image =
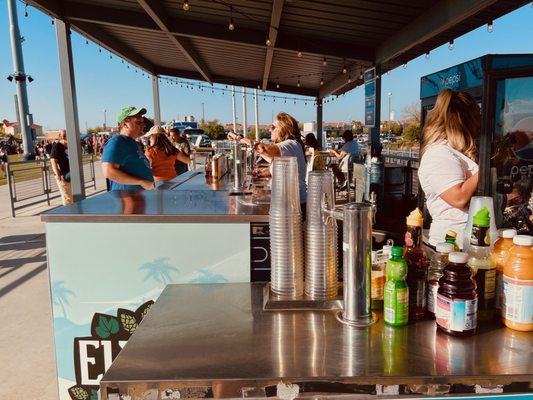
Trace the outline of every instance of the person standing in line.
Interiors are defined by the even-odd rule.
[[[175,128],[171,128],[169,132],[171,141],[176,148],[180,152],[185,156],[190,157],[191,150],[189,142],[186,137],[182,136],[179,130]],[[175,170],[178,175],[188,171],[188,163],[183,162],[178,159],[175,164]]]
[[[67,143],[66,132],[61,132],[58,141],[54,143],[51,149],[50,158],[52,169],[54,173],[54,176],[62,198],[62,205],[73,204],[72,192],[70,180],[70,168],[67,153]]]
[[[3,173],[6,178],[7,176],[7,167],[8,159],[7,152],[3,149],[5,148],[0,147],[0,169]]]
[[[131,106],[122,109],[117,118],[117,124],[119,127],[119,134],[114,136],[107,142],[102,155],[102,167],[103,175],[110,181],[109,190],[131,190],[144,189],[149,190],[154,189],[154,180],[149,162],[136,140],[143,135],[144,124],[143,117],[147,110],[143,108],[139,109]]]

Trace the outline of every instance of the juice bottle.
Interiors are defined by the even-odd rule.
[[[472,276],[472,270],[467,266],[468,254],[461,252],[453,252],[449,254],[449,261],[443,272],[443,276],[439,279],[439,286],[437,299],[436,318],[437,325],[439,329],[448,334],[455,336],[467,336],[475,334],[477,326],[477,304],[478,296],[476,292],[476,284]]]
[[[529,332],[533,331],[533,236],[525,235],[516,235],[513,239],[514,246],[510,249],[504,266],[503,275],[502,316],[503,323],[508,327],[516,330]]]
[[[427,304],[427,309],[429,316],[434,317],[435,315],[435,307],[437,296],[438,286],[438,282],[443,273],[443,271],[448,262],[448,254],[454,251],[454,246],[450,243],[438,243],[436,246],[436,252],[429,265],[428,272],[428,281]]]
[[[387,262],[386,269],[386,280],[384,294],[384,319],[385,323],[394,326],[402,326],[407,324],[409,316],[409,290],[405,279],[407,275],[407,263],[402,257],[403,251],[402,247],[394,246],[391,251],[392,255],[391,259]]]
[[[445,242],[448,243],[452,244],[454,247],[454,251],[455,251],[459,252],[460,250],[459,246],[456,244],[457,234],[456,232],[452,230],[448,230],[445,237]]]
[[[514,229],[505,229],[499,231],[499,239],[495,242],[491,259],[495,265],[496,269],[496,278],[495,301],[495,308],[499,310],[501,307],[501,299],[503,291],[503,273],[504,263],[510,249],[513,245],[513,238],[518,232]]]
[[[472,225],[472,231],[470,237],[470,247],[468,251],[470,258],[468,263],[472,270],[474,278],[476,282],[478,298],[478,318],[487,320],[493,317],[496,285],[496,268],[494,263],[491,259],[490,238],[490,214],[487,208],[483,207],[474,215]]]
[[[409,289],[409,319],[413,321],[419,320],[424,317],[426,312],[427,286],[427,268],[428,262],[424,254],[421,244],[423,217],[420,210],[416,207],[407,218],[407,231],[405,235],[405,244],[404,257],[408,265],[407,282]]]

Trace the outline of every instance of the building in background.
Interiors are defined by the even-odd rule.
[[[20,138],[21,134],[20,129],[18,122],[10,122],[5,119],[0,122],[0,133],[7,136],[11,135]],[[34,137],[38,137],[43,135],[43,129],[41,125],[36,124],[32,124],[31,127],[34,133]]]

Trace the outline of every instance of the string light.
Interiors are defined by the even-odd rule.
[[[323,64],[322,62],[323,66],[327,66],[327,60],[324,56],[323,60]]]
[[[490,34],[493,30],[493,22],[492,20],[488,22],[487,25],[487,30]]]
[[[404,63],[403,66],[404,69],[408,68],[407,67],[407,63]]]
[[[298,58],[302,58],[303,57],[303,53],[300,51],[298,51],[297,54]]]
[[[351,73],[348,77],[348,83],[351,83],[352,79],[351,78]]]
[[[27,15],[29,15],[27,11],[28,5],[29,4],[25,3],[25,7],[24,9],[25,11],[24,16],[27,17],[29,16]]]
[[[453,50],[455,47],[454,39],[453,39],[449,41],[449,50]]]
[[[266,46],[271,46],[272,44],[272,43],[269,37],[267,35],[266,42]]]
[[[189,11],[190,7],[190,5],[188,0],[184,0],[182,7],[184,11]]]
[[[88,40],[86,40],[85,43],[87,46],[89,44]]]
[[[359,75],[359,79],[362,80],[364,79],[364,75],[363,70],[362,68]]]
[[[55,25],[54,19],[52,17],[51,24],[54,25]]]
[[[342,73],[345,74],[347,73],[347,69],[344,61],[343,66]]]
[[[300,79],[298,79],[297,83],[297,87],[300,87],[301,86]]]
[[[428,50],[425,54],[425,58],[428,59],[430,58],[430,53]]]
[[[230,21],[228,27],[229,30],[232,31],[235,29],[235,24],[233,18],[233,9],[231,5],[230,7]]]
[[[323,86],[324,84],[323,76],[322,75],[320,82],[320,86]]]

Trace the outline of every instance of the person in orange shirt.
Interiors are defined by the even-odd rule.
[[[190,160],[189,156],[182,153],[175,148],[166,135],[164,130],[161,126],[157,125],[148,131],[149,139],[149,148],[144,152],[150,163],[156,186],[160,186],[164,183],[173,179],[177,176],[174,165],[176,160],[180,161],[187,164]]]

